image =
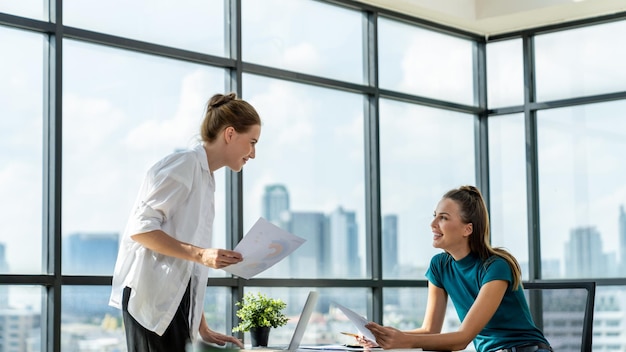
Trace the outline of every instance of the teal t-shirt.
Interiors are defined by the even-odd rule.
[[[452,256],[445,252],[434,256],[431,261],[426,276],[431,283],[447,292],[456,309],[459,318],[462,323],[483,285],[494,280],[503,280],[508,282],[509,286],[500,305],[491,319],[474,340],[474,346],[478,352],[487,352],[537,342],[548,343],[543,334],[534,324],[522,287],[515,291],[511,290],[513,279],[513,273],[507,262],[502,257],[494,256],[483,262],[476,254],[472,253],[456,262]]]

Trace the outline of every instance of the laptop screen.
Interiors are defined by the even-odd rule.
[[[288,347],[288,351],[294,351],[299,348],[302,339],[311,316],[314,310],[319,294],[315,291],[310,291],[299,319]]]

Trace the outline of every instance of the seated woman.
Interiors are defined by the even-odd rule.
[[[478,352],[508,351],[525,352],[546,352],[552,350],[542,332],[535,326],[522,288],[520,266],[508,251],[490,246],[488,212],[481,192],[474,186],[463,186],[446,193],[437,205],[431,225],[433,236],[433,246],[445,251],[434,256],[426,273],[428,280],[428,300],[422,327],[414,330],[404,331],[370,322],[366,326],[376,338],[376,343],[385,349],[406,348],[421,348],[425,350],[464,350],[472,340]],[[457,332],[441,333],[445,316],[448,296],[450,296],[462,324]],[[356,339],[362,344],[370,346],[374,344],[361,336]]]

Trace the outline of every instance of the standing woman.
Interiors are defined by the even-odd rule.
[[[447,192],[437,205],[431,227],[433,234],[433,247],[445,250],[433,257],[426,275],[428,279],[428,300],[422,327],[414,330],[402,331],[371,322],[366,325],[376,337],[376,341],[382,348],[421,348],[425,350],[464,350],[472,340],[478,352],[510,351],[525,352],[546,352],[552,350],[542,332],[535,326],[523,291],[520,268],[516,259],[504,249],[491,247],[489,236],[489,222],[487,209],[480,191],[475,186],[463,186]],[[445,315],[449,295],[462,323],[457,332],[441,333]],[[363,337],[359,337],[360,343],[369,344]]]
[[[114,272],[110,305],[122,310],[129,352],[183,352],[189,342],[194,341],[198,333],[204,341],[221,345],[231,342],[243,348],[243,343],[234,337],[216,332],[209,328],[204,316],[204,298],[209,268],[220,269],[243,260],[241,254],[230,250],[211,248],[213,222],[215,214],[214,199],[215,185],[214,172],[225,166],[238,173],[248,160],[255,157],[255,147],[260,135],[261,121],[255,108],[231,92],[227,95],[216,94],[208,102],[205,116],[200,128],[201,144],[192,149],[171,154],[159,161],[148,170],[140,190],[123,235]]]

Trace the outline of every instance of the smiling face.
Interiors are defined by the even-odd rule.
[[[255,158],[255,147],[260,137],[261,128],[260,125],[252,125],[247,132],[239,133],[233,128],[229,126],[225,131],[228,148],[227,146],[226,166],[236,172],[239,172],[247,161]]]
[[[448,252],[457,260],[462,258],[470,252],[469,241],[469,237],[472,233],[473,227],[471,223],[466,223],[461,219],[460,206],[456,201],[448,198],[443,198],[437,205],[431,227],[433,234],[433,247],[442,249]]]

